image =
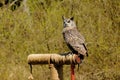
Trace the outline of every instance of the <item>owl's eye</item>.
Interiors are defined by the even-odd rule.
[[[67,22],[70,23],[70,20]]]

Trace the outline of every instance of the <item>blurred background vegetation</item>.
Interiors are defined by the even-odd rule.
[[[27,57],[29,54],[36,53],[59,53],[68,52],[69,50],[66,45],[63,39],[62,34],[62,30],[63,28],[61,16],[64,15],[68,17],[74,16],[78,29],[84,36],[86,40],[87,45],[89,54],[89,58],[85,58],[84,62],[80,65],[80,69],[78,72],[76,66],[76,80],[120,80],[120,0],[33,0],[0,0],[0,80],[27,80],[28,77],[30,73],[29,69],[29,65],[27,63]],[[38,65],[34,66],[33,67],[33,75],[35,79],[36,80],[50,80],[50,75],[48,65],[45,66],[43,65],[36,66]],[[70,80],[70,66],[66,65],[65,67],[64,65],[64,80]],[[9,2],[4,2],[7,1]]]

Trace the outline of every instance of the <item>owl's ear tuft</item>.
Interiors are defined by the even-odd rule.
[[[62,19],[65,20],[65,18],[66,17],[62,16]]]
[[[70,20],[74,20],[74,17],[71,17]]]

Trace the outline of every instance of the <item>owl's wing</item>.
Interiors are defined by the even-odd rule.
[[[69,39],[68,44],[68,45],[74,49],[75,52],[76,50],[79,54],[86,55],[87,55],[87,49],[84,43],[84,40],[78,36],[73,36]]]

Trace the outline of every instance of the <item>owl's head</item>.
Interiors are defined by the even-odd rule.
[[[74,17],[69,18],[67,19],[63,16],[62,15],[63,22],[63,26],[64,28],[69,27],[76,27],[76,25],[74,21]]]

